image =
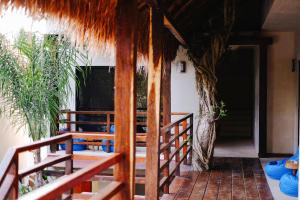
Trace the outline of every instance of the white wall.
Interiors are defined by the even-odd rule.
[[[294,32],[266,32],[265,35],[273,37],[273,44],[268,47],[268,65],[267,70],[268,74],[267,85],[267,151],[271,153],[293,153],[295,148],[294,143],[295,137],[295,133],[297,110],[297,95],[296,91],[297,85],[297,76],[295,72],[292,72],[292,60],[295,56],[295,37]]]
[[[199,97],[196,86],[195,71],[192,63],[188,59],[186,50],[180,47],[177,53],[177,57],[175,59],[172,63],[171,74],[171,112],[185,112],[194,113],[194,126],[198,125],[197,122],[199,107]],[[179,64],[180,61],[186,61],[186,72],[181,74]],[[196,130],[195,126],[194,131]]]
[[[12,146],[17,146],[31,143],[31,139],[27,136],[25,127],[21,128],[17,126],[14,126],[9,118],[2,116],[4,117],[0,117],[0,133],[1,137],[0,144],[0,160],[2,160],[7,152],[9,148],[14,147]],[[24,154],[20,154],[20,160],[19,164],[21,169],[25,167],[29,167],[33,162],[33,158],[31,154],[29,153],[22,153]]]

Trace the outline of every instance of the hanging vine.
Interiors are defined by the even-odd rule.
[[[200,97],[199,100],[199,119],[193,141],[193,166],[195,170],[205,170],[209,169],[209,166],[213,153],[216,136],[216,131],[215,122],[224,112],[222,111],[223,105],[219,106],[216,100],[216,85],[217,79],[215,75],[215,71],[216,67],[220,62],[225,52],[226,52],[229,38],[234,23],[235,11],[234,0],[224,0],[224,8],[223,27],[219,31],[209,34],[209,38],[206,39],[206,43],[202,42],[199,46],[189,50],[188,55],[195,68],[197,89]]]

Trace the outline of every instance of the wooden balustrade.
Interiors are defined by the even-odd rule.
[[[62,135],[49,138],[49,139],[31,143],[32,144],[11,148],[6,154],[0,166],[0,200],[9,199],[54,199],[59,197],[71,195],[73,187],[85,181],[90,180],[93,176],[97,175],[102,171],[122,161],[123,157],[122,154],[118,153],[111,154],[107,157],[93,163],[84,168],[73,173],[73,138],[82,137],[82,134],[74,133],[67,133]],[[52,182],[18,198],[19,181],[23,178],[29,175],[40,171],[48,167],[53,166],[61,162],[65,162],[65,175]],[[41,147],[60,143],[64,142],[66,146],[65,154],[60,154],[52,155],[51,158],[48,158],[33,166],[26,169],[18,170],[18,166],[19,154],[24,152],[31,151],[41,148]],[[99,199],[106,199],[113,196],[121,190],[124,184],[119,182],[112,182],[104,191],[95,196]],[[88,137],[94,137],[89,135],[88,135]]]
[[[73,144],[77,144],[100,145],[105,144],[100,142],[92,142],[95,140],[114,140],[114,135],[106,133],[101,134],[93,132],[80,132],[76,131],[67,133],[44,140],[32,143],[28,145],[11,148],[6,155],[0,166],[0,200],[5,199],[18,199],[18,181],[29,175],[65,161],[65,170],[64,175],[53,182],[23,196],[19,199],[47,199],[55,198],[72,194],[72,188],[85,181],[89,181],[95,176],[99,175],[100,172],[122,161],[124,155],[121,153],[112,153],[105,157],[100,158],[91,164],[73,173],[73,160],[76,160],[78,155],[73,155]],[[193,114],[188,114],[172,122],[161,128],[161,136],[169,135],[166,137],[162,137],[159,148],[158,154],[164,154],[164,159],[160,161],[159,172],[157,176],[159,180],[159,187],[154,189],[161,190],[165,193],[169,193],[169,187],[174,177],[180,175],[180,167],[181,163],[187,164],[191,160],[192,152]],[[65,143],[66,147],[65,154],[51,154],[51,156],[37,164],[29,168],[20,170],[18,166],[19,154],[23,152],[36,150],[44,146]],[[97,199],[106,199],[112,197],[121,190],[126,183],[118,181],[114,181],[112,177],[110,184],[93,197]],[[113,115],[113,112],[103,112],[81,111],[77,112],[71,111],[66,116],[71,120],[72,113],[88,114],[102,113],[106,116]],[[146,132],[142,135],[137,134],[136,141],[141,142],[146,142]],[[86,142],[72,142],[76,138],[81,138],[87,140]],[[181,115],[187,113],[176,113],[173,115]],[[138,113],[139,117],[147,113]],[[107,124],[112,124],[112,121],[107,120]],[[145,183],[150,179],[146,177]],[[164,175],[160,179],[160,174]],[[110,120],[113,117],[109,116]]]
[[[193,125],[193,114],[189,114],[174,122],[172,122],[160,129],[162,135],[167,134],[171,136],[163,138],[170,138],[167,140],[163,140],[160,146],[159,154],[164,153],[164,160],[160,163],[159,174],[163,171],[163,176],[159,183],[159,190],[163,190],[164,194],[169,192],[169,187],[174,177],[180,175],[180,167],[181,163],[188,164],[188,158],[191,162],[192,152],[192,147]],[[175,166],[171,166],[170,163],[175,159]],[[172,147],[176,147],[173,150]],[[181,131],[180,129],[181,126]]]
[[[106,152],[110,154],[110,146],[115,145],[110,141],[114,141],[114,135],[110,131],[110,127],[115,124],[114,119],[115,111],[78,111],[62,110],[59,119],[59,123],[58,127],[65,125],[68,130],[64,131],[58,131],[57,134],[70,133],[77,133],[76,138],[84,139],[87,141],[81,142],[74,142],[74,144],[83,144],[95,146],[106,145]],[[137,120],[136,125],[141,126],[146,128],[147,123],[146,122],[146,118],[147,112],[137,112]],[[105,129],[105,131],[91,131],[87,130],[79,131],[78,129],[79,125],[91,125],[96,126],[94,125],[102,126],[102,129]],[[137,146],[145,147],[146,137],[146,133],[140,133],[136,132],[136,138]],[[89,116],[98,118],[102,118],[98,121],[92,120],[94,121],[88,120],[86,121],[78,120],[79,116]],[[179,112],[175,112],[171,115],[178,116],[187,115],[188,113]],[[71,127],[73,123],[76,127]],[[103,139],[106,142],[102,142]]]

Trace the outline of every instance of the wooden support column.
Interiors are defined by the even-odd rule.
[[[162,100],[163,106],[163,124],[164,126],[170,123],[171,121],[171,61],[164,60],[163,70],[162,81],[162,92],[163,96]]]
[[[136,47],[136,30],[137,8],[137,4],[136,0],[118,0],[116,14],[116,58],[115,81],[115,152],[124,154],[124,158],[120,163],[116,165],[114,174],[116,181],[124,182],[124,188],[118,195],[117,199],[134,199],[135,177],[135,146],[136,124],[136,91],[135,87],[136,65],[136,58],[137,54]]]
[[[159,163],[160,127],[160,108],[161,86],[162,65],[163,60],[162,55],[162,37],[163,17],[158,11],[155,7],[150,7],[149,34],[149,54],[148,77],[148,88],[147,111],[147,125],[148,129],[147,138],[146,177],[146,190],[145,188],[146,199],[150,200],[154,200],[159,198]]]
[[[163,107],[163,127],[171,122],[171,62],[165,59],[165,56],[164,58],[164,63],[162,73],[162,92],[163,96],[162,101]],[[163,134],[163,142],[167,144],[169,143],[170,137],[170,131],[168,131]],[[169,160],[170,150],[170,148],[167,148],[164,152],[164,160],[167,161]],[[170,169],[169,168],[169,164],[165,167],[163,172],[165,177],[168,177]],[[169,183],[166,183],[163,189],[164,193],[169,193]]]

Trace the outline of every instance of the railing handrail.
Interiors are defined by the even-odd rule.
[[[166,125],[161,128],[161,133],[165,133],[166,132],[171,130],[169,129],[172,129],[175,125],[180,123],[189,118],[194,115],[192,114],[194,113],[189,113],[191,114],[188,114],[181,118],[173,122],[170,122],[170,123]]]
[[[17,154],[22,152],[27,151],[33,150],[53,143],[56,143],[64,141],[69,139],[73,136],[70,134],[65,134],[67,135],[62,135],[49,138],[48,138],[44,140],[34,142],[30,144],[19,146],[11,147],[5,155],[3,162],[0,163],[0,185],[1,185],[5,177],[5,175],[9,169],[13,161],[13,159],[16,155]]]
[[[66,110],[62,110],[61,109],[60,114],[67,114],[65,113],[74,114],[80,114],[85,115],[83,114],[90,115],[101,115],[110,114],[114,115],[116,113],[113,111],[74,111],[67,109]],[[191,113],[185,112],[172,112],[171,115],[187,115]],[[145,115],[148,113],[145,111],[137,111],[137,116],[141,115]],[[163,114],[162,112],[161,114]]]
[[[104,170],[119,162],[120,162],[123,157],[123,155],[119,153],[116,153],[112,154],[108,157],[102,160],[98,161],[95,162],[86,167],[75,172],[69,175],[66,175],[49,184],[45,186],[35,190],[21,197],[20,200],[24,199],[41,199],[39,200],[48,199],[52,199],[56,198],[62,194],[62,193],[71,189],[78,184],[93,177],[94,175],[98,174]]]
[[[0,164],[0,186],[1,186],[5,178],[5,173],[6,175],[13,161],[14,156],[15,158],[16,153],[16,149],[14,148],[10,148],[6,154],[5,155],[3,160]]]

